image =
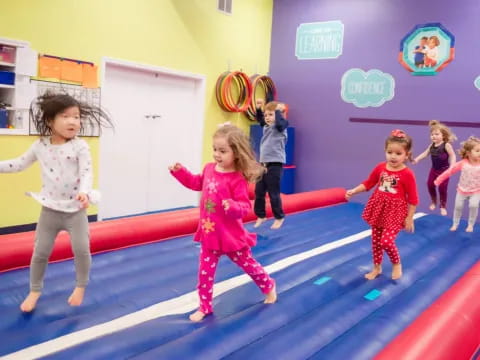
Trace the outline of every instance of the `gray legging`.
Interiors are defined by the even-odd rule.
[[[88,284],[91,261],[88,220],[85,209],[72,213],[56,211],[42,206],[40,217],[36,228],[35,243],[34,250],[30,265],[30,290],[40,292],[43,287],[43,280],[50,255],[52,251],[55,239],[58,233],[62,230],[66,230],[70,235],[72,248],[74,255],[74,259],[76,274],[76,287],[84,287]]]
[[[468,199],[469,207],[468,226],[474,226],[478,213],[479,206],[480,200],[480,192],[472,195],[464,195],[457,192],[455,202],[455,206],[453,218],[453,225],[458,226],[459,224],[462,213],[465,199]]]

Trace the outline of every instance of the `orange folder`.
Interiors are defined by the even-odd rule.
[[[98,66],[84,63],[83,65],[82,63],[83,71],[83,76],[82,85],[87,88],[98,88],[98,78],[97,74],[98,70]]]
[[[61,63],[61,80],[63,80],[82,83],[82,75],[83,73],[82,64],[78,63],[78,62],[66,60],[62,60]]]
[[[39,59],[39,77],[46,78],[51,78],[60,79],[61,75],[61,63],[60,59],[42,56],[40,56]]]

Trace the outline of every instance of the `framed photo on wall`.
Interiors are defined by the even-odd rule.
[[[400,50],[398,58],[399,62],[409,71],[414,75],[435,75],[442,70],[454,59],[455,49],[455,38],[446,28],[439,23],[428,23],[426,24],[417,25],[400,41]]]

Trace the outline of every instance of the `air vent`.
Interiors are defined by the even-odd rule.
[[[232,14],[232,1],[234,0],[218,0],[218,5],[217,9],[222,12],[226,14]]]

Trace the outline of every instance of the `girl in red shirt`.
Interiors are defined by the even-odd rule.
[[[392,263],[392,279],[397,281],[402,275],[402,270],[399,253],[395,243],[395,239],[399,231],[403,228],[410,232],[414,231],[413,215],[418,204],[418,198],[416,182],[414,174],[405,164],[406,159],[411,161],[412,139],[403,130],[393,130],[386,140],[385,145],[386,162],[382,162],[375,167],[368,178],[358,186],[345,192],[347,201],[355,194],[369,190],[376,185],[376,189],[368,201],[361,217],[372,227],[373,270],[364,276],[371,281],[381,274],[382,266],[383,250],[387,253]]]

